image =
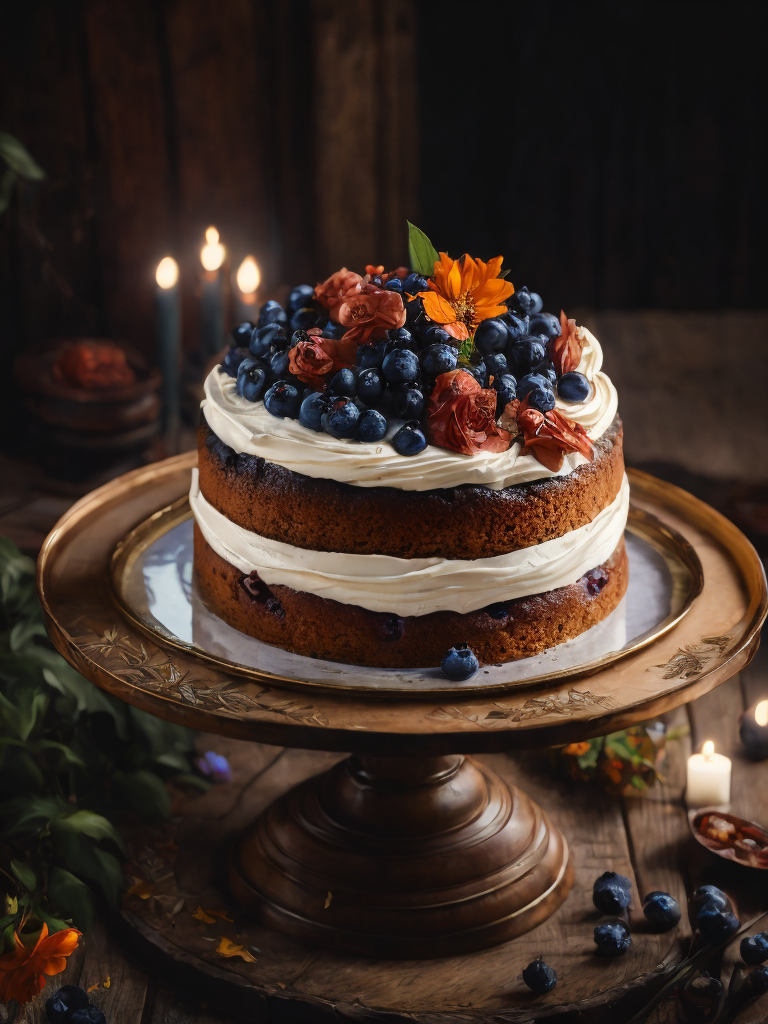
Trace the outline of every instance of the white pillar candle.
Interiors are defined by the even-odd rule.
[[[730,799],[731,760],[723,755],[715,753],[714,743],[707,741],[703,745],[701,754],[692,754],[687,763],[687,784],[685,797],[687,806],[697,808],[706,806],[728,804]]]

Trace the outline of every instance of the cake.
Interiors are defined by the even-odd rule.
[[[198,433],[198,466],[189,495],[194,521],[194,577],[207,608],[241,632],[301,655],[352,664],[404,668],[440,666],[448,652],[472,652],[481,665],[528,657],[576,637],[610,615],[627,591],[628,569],[623,537],[629,501],[615,388],[602,369],[602,352],[596,337],[564,315],[545,313],[539,295],[506,281],[500,257],[487,261],[436,252],[424,234],[410,226],[410,268],[367,267],[361,275],[344,268],[314,288],[302,284],[291,292],[285,307],[271,300],[261,307],[257,323],[236,326],[231,351],[207,377]]]

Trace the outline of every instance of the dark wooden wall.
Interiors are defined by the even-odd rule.
[[[124,338],[151,352],[154,270],[161,256],[172,253],[181,263],[188,344],[195,344],[194,294],[202,232],[215,223],[236,265],[250,251],[262,265],[267,291],[285,283],[312,282],[344,263],[401,262],[406,256],[405,218],[413,213],[416,189],[414,11],[411,0],[215,0],[34,0],[4,7],[0,37],[0,128],[19,136],[48,174],[45,183],[20,189],[11,213],[0,220],[0,334],[4,353],[52,335],[88,332]]]
[[[418,33],[421,106],[421,227],[456,254],[466,249],[486,257],[504,253],[514,282],[540,289],[549,307],[711,309],[768,306],[768,186],[768,90],[765,79],[765,24],[768,8],[762,0],[732,0],[726,5],[708,0],[592,0],[588,2],[493,0],[464,5],[462,17],[447,17],[445,0],[420,0]]]

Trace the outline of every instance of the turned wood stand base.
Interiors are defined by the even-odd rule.
[[[567,844],[539,806],[484,765],[467,756],[456,755],[428,758],[354,756],[303,782],[271,804],[237,842],[230,859],[230,882],[235,898],[264,924],[301,940],[347,952],[378,957],[427,958],[474,951],[503,942],[538,925],[565,900],[572,883]]]

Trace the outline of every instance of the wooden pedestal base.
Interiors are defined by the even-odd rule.
[[[236,898],[265,925],[311,943],[362,955],[385,957],[426,958],[475,951],[518,936],[547,918],[564,900],[573,884],[566,842],[538,805],[473,758],[456,755],[427,758],[354,756],[296,786],[266,809],[235,846],[230,861],[230,883]]]

